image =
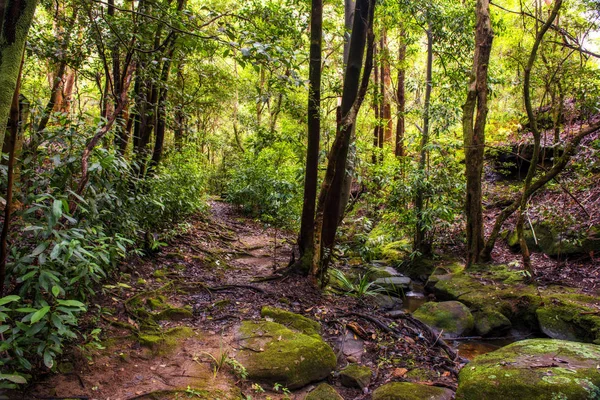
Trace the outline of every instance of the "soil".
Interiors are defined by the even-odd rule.
[[[233,367],[225,362],[216,370],[215,359],[235,358],[237,347],[233,332],[242,320],[259,319],[261,308],[266,305],[276,306],[315,319],[323,325],[322,336],[334,349],[338,358],[338,371],[352,361],[359,361],[373,370],[375,376],[366,390],[342,388],[336,375],[328,381],[347,399],[368,399],[375,388],[391,380],[404,379],[408,371],[419,368],[427,372],[411,381],[455,389],[457,372],[464,360],[456,358],[452,361],[443,350],[443,341],[423,331],[406,315],[389,316],[370,304],[371,298],[360,299],[323,292],[303,276],[287,275],[277,279],[256,281],[256,277],[272,276],[273,271],[289,263],[294,236],[244,217],[232,206],[217,200],[210,200],[210,213],[192,219],[186,232],[174,238],[158,253],[128,260],[121,267],[121,273],[114,283],[105,287],[94,303],[101,308],[101,317],[92,317],[83,323],[82,330],[88,332],[97,326],[102,329],[100,340],[105,349],[95,349],[93,340],[72,348],[59,364],[63,373],[54,373],[36,377],[36,382],[23,393],[10,395],[16,399],[50,399],[65,398],[111,400],[196,398],[217,399],[239,398],[240,393],[253,399],[285,398],[281,390],[258,386],[236,375]],[[191,337],[179,340],[173,348],[156,352],[141,346],[131,329],[122,328],[128,324],[136,328],[140,322],[127,306],[127,298],[163,295],[172,306],[192,308],[194,317],[177,321],[161,321],[163,331],[180,325],[194,329]],[[315,385],[290,394],[291,399],[301,399]],[[383,333],[381,326],[393,326]]]

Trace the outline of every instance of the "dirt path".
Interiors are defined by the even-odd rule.
[[[252,281],[253,277],[270,275],[276,267],[286,266],[294,237],[240,216],[231,205],[215,200],[210,202],[211,216],[191,219],[191,229],[175,238],[157,254],[131,260],[122,265],[120,281],[106,286],[95,304],[102,309],[102,318],[84,321],[88,328],[101,327],[100,342],[105,349],[95,349],[95,342],[88,338],[87,344],[71,349],[59,365],[60,373],[43,377],[25,394],[15,398],[65,398],[115,400],[193,398],[216,399],[235,399],[251,395],[252,399],[283,398],[280,393],[261,393],[259,388],[236,374],[235,355],[238,346],[233,338],[236,326],[243,320],[260,318],[261,306],[272,305],[305,315],[321,322],[323,326],[323,338],[333,346],[338,357],[338,367],[346,366],[349,356],[360,360],[375,371],[374,383],[382,383],[408,370],[404,367],[418,367],[431,372],[426,381],[453,388],[456,382],[439,352],[420,338],[420,333],[406,327],[406,338],[380,333],[375,324],[349,313],[360,312],[377,317],[375,310],[366,302],[343,296],[325,295],[308,283],[305,278],[292,276],[274,281],[258,283]],[[141,333],[148,321],[142,317],[154,302],[187,309],[189,314],[158,322],[163,336],[158,344],[144,342],[145,334]],[[345,399],[367,399],[371,396],[359,390],[337,387]],[[289,396],[301,400],[310,386]],[[362,329],[362,338],[353,333],[353,328]],[[215,359],[219,360],[219,370],[215,372]],[[399,328],[403,328],[403,321],[398,321]]]

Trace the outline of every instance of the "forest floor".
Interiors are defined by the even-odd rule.
[[[37,383],[15,398],[38,399],[55,399],[59,398],[116,400],[188,398],[225,399],[240,398],[240,393],[251,399],[285,398],[281,391],[275,392],[268,386],[262,394],[260,387],[236,376],[234,368],[226,362],[214,373],[215,360],[233,360],[239,347],[234,334],[241,321],[259,319],[261,307],[270,305],[308,316],[322,323],[322,336],[334,349],[338,358],[338,371],[350,360],[369,366],[375,373],[370,389],[415,369],[422,371],[418,382],[450,388],[456,388],[456,373],[461,365],[461,360],[451,361],[443,349],[443,341],[420,330],[408,314],[391,316],[379,311],[369,300],[321,292],[304,277],[290,276],[276,280],[254,282],[255,278],[272,274],[274,269],[287,265],[295,237],[241,216],[233,206],[211,199],[209,214],[191,219],[191,229],[175,238],[157,254],[128,260],[121,267],[120,281],[106,286],[94,303],[101,311],[101,317],[84,321],[83,331],[102,328],[100,339],[105,349],[94,349],[94,342],[73,348],[58,365],[59,372],[37,378]],[[162,331],[177,327],[189,327],[192,331],[168,346],[150,349],[139,344],[140,328],[144,322],[131,309],[132,300],[157,298],[175,307],[188,307],[194,314],[179,321],[160,321]],[[368,399],[371,392],[335,387],[346,399]],[[292,393],[290,398],[301,399],[314,385]],[[396,327],[385,332],[379,325]],[[329,380],[335,384],[338,379],[333,375]]]

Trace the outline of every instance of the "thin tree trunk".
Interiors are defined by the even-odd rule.
[[[373,151],[372,160],[373,164],[377,163],[378,159],[377,155],[380,142],[380,132],[381,128],[380,119],[380,111],[379,107],[380,103],[380,97],[379,90],[380,86],[379,81],[379,69],[377,65],[373,72],[373,110],[375,118],[375,124],[373,132]],[[374,51],[374,59],[377,59],[377,46],[375,43],[373,53]]]
[[[430,103],[432,87],[433,42],[433,36],[429,26],[426,32],[427,38],[427,53],[426,76],[426,84],[424,106],[423,128],[420,145],[419,171],[421,184],[426,178],[426,166],[428,154],[427,146],[429,141],[430,111]],[[430,243],[426,239],[427,227],[424,218],[424,198],[423,187],[420,183],[415,198],[415,205],[416,223],[414,249],[423,255],[428,255],[431,251]]]
[[[485,141],[485,126],[488,109],[487,105],[488,89],[487,83],[488,69],[493,38],[493,32],[491,26],[489,10],[489,0],[477,0],[476,13],[477,17],[475,39],[475,49],[471,81],[468,86],[467,99],[463,107],[463,129],[465,152],[466,195],[465,204],[467,244],[467,267],[480,261],[479,257],[484,245],[484,232],[482,202],[482,184],[481,179],[483,167],[483,161]],[[474,119],[475,110],[477,111]]]
[[[316,197],[317,193],[319,152],[320,132],[321,73],[322,51],[322,34],[323,4],[322,0],[312,0],[311,17],[311,31],[309,77],[309,94],[307,118],[308,132],[307,152],[305,170],[304,195],[299,239],[300,261],[298,268],[302,273],[307,274],[310,270],[314,254],[315,220]]]
[[[396,131],[396,138],[395,153],[396,157],[403,157],[405,154],[404,142],[405,130],[405,108],[406,104],[405,87],[406,66],[405,68],[406,51],[405,34],[404,30],[401,35],[401,42],[399,46],[398,61],[398,82],[397,93],[398,113]]]
[[[382,125],[383,141],[390,144],[393,140],[393,126],[391,112],[391,103],[389,93],[391,85],[391,79],[389,55],[387,44],[387,38],[385,26],[382,30],[382,35],[380,40],[381,56],[381,74],[382,116]]]

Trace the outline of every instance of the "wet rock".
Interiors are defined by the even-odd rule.
[[[356,364],[351,364],[341,371],[339,375],[342,385],[346,387],[352,388],[356,387],[357,388],[363,389],[369,385],[372,377],[372,373],[371,369],[365,366],[361,366]]]
[[[460,371],[456,400],[496,400],[517,399],[538,400],[561,399],[594,399],[600,397],[600,374],[597,369],[600,352],[600,346],[552,339],[531,339],[514,343],[493,352],[477,357]]]
[[[511,329],[512,325],[509,319],[499,312],[492,310],[477,312],[473,314],[475,325],[475,332],[480,336],[501,336]]]
[[[447,301],[438,303],[432,302],[425,303],[414,312],[413,316],[439,332],[443,332],[444,336],[449,338],[462,336],[470,332],[474,326],[474,320],[472,315],[468,308],[463,304],[457,301]]]
[[[272,384],[278,383],[290,389],[300,388],[312,382],[324,379],[335,369],[337,361],[334,353],[330,346],[317,335],[307,335],[291,327],[291,329],[279,323],[267,321],[243,321],[240,326],[237,335],[241,350],[238,354],[238,359],[247,370],[249,379]]]
[[[392,276],[394,277],[380,278],[375,280],[374,285],[382,288],[390,294],[395,293],[403,296],[405,292],[410,291],[411,287],[412,280],[408,277],[404,276]]]
[[[444,388],[437,387],[406,382],[391,382],[380,387],[373,392],[372,400],[451,400],[454,394],[451,390]]]
[[[313,390],[307,394],[304,400],[343,400],[343,397],[331,386],[325,383],[322,383]]]

